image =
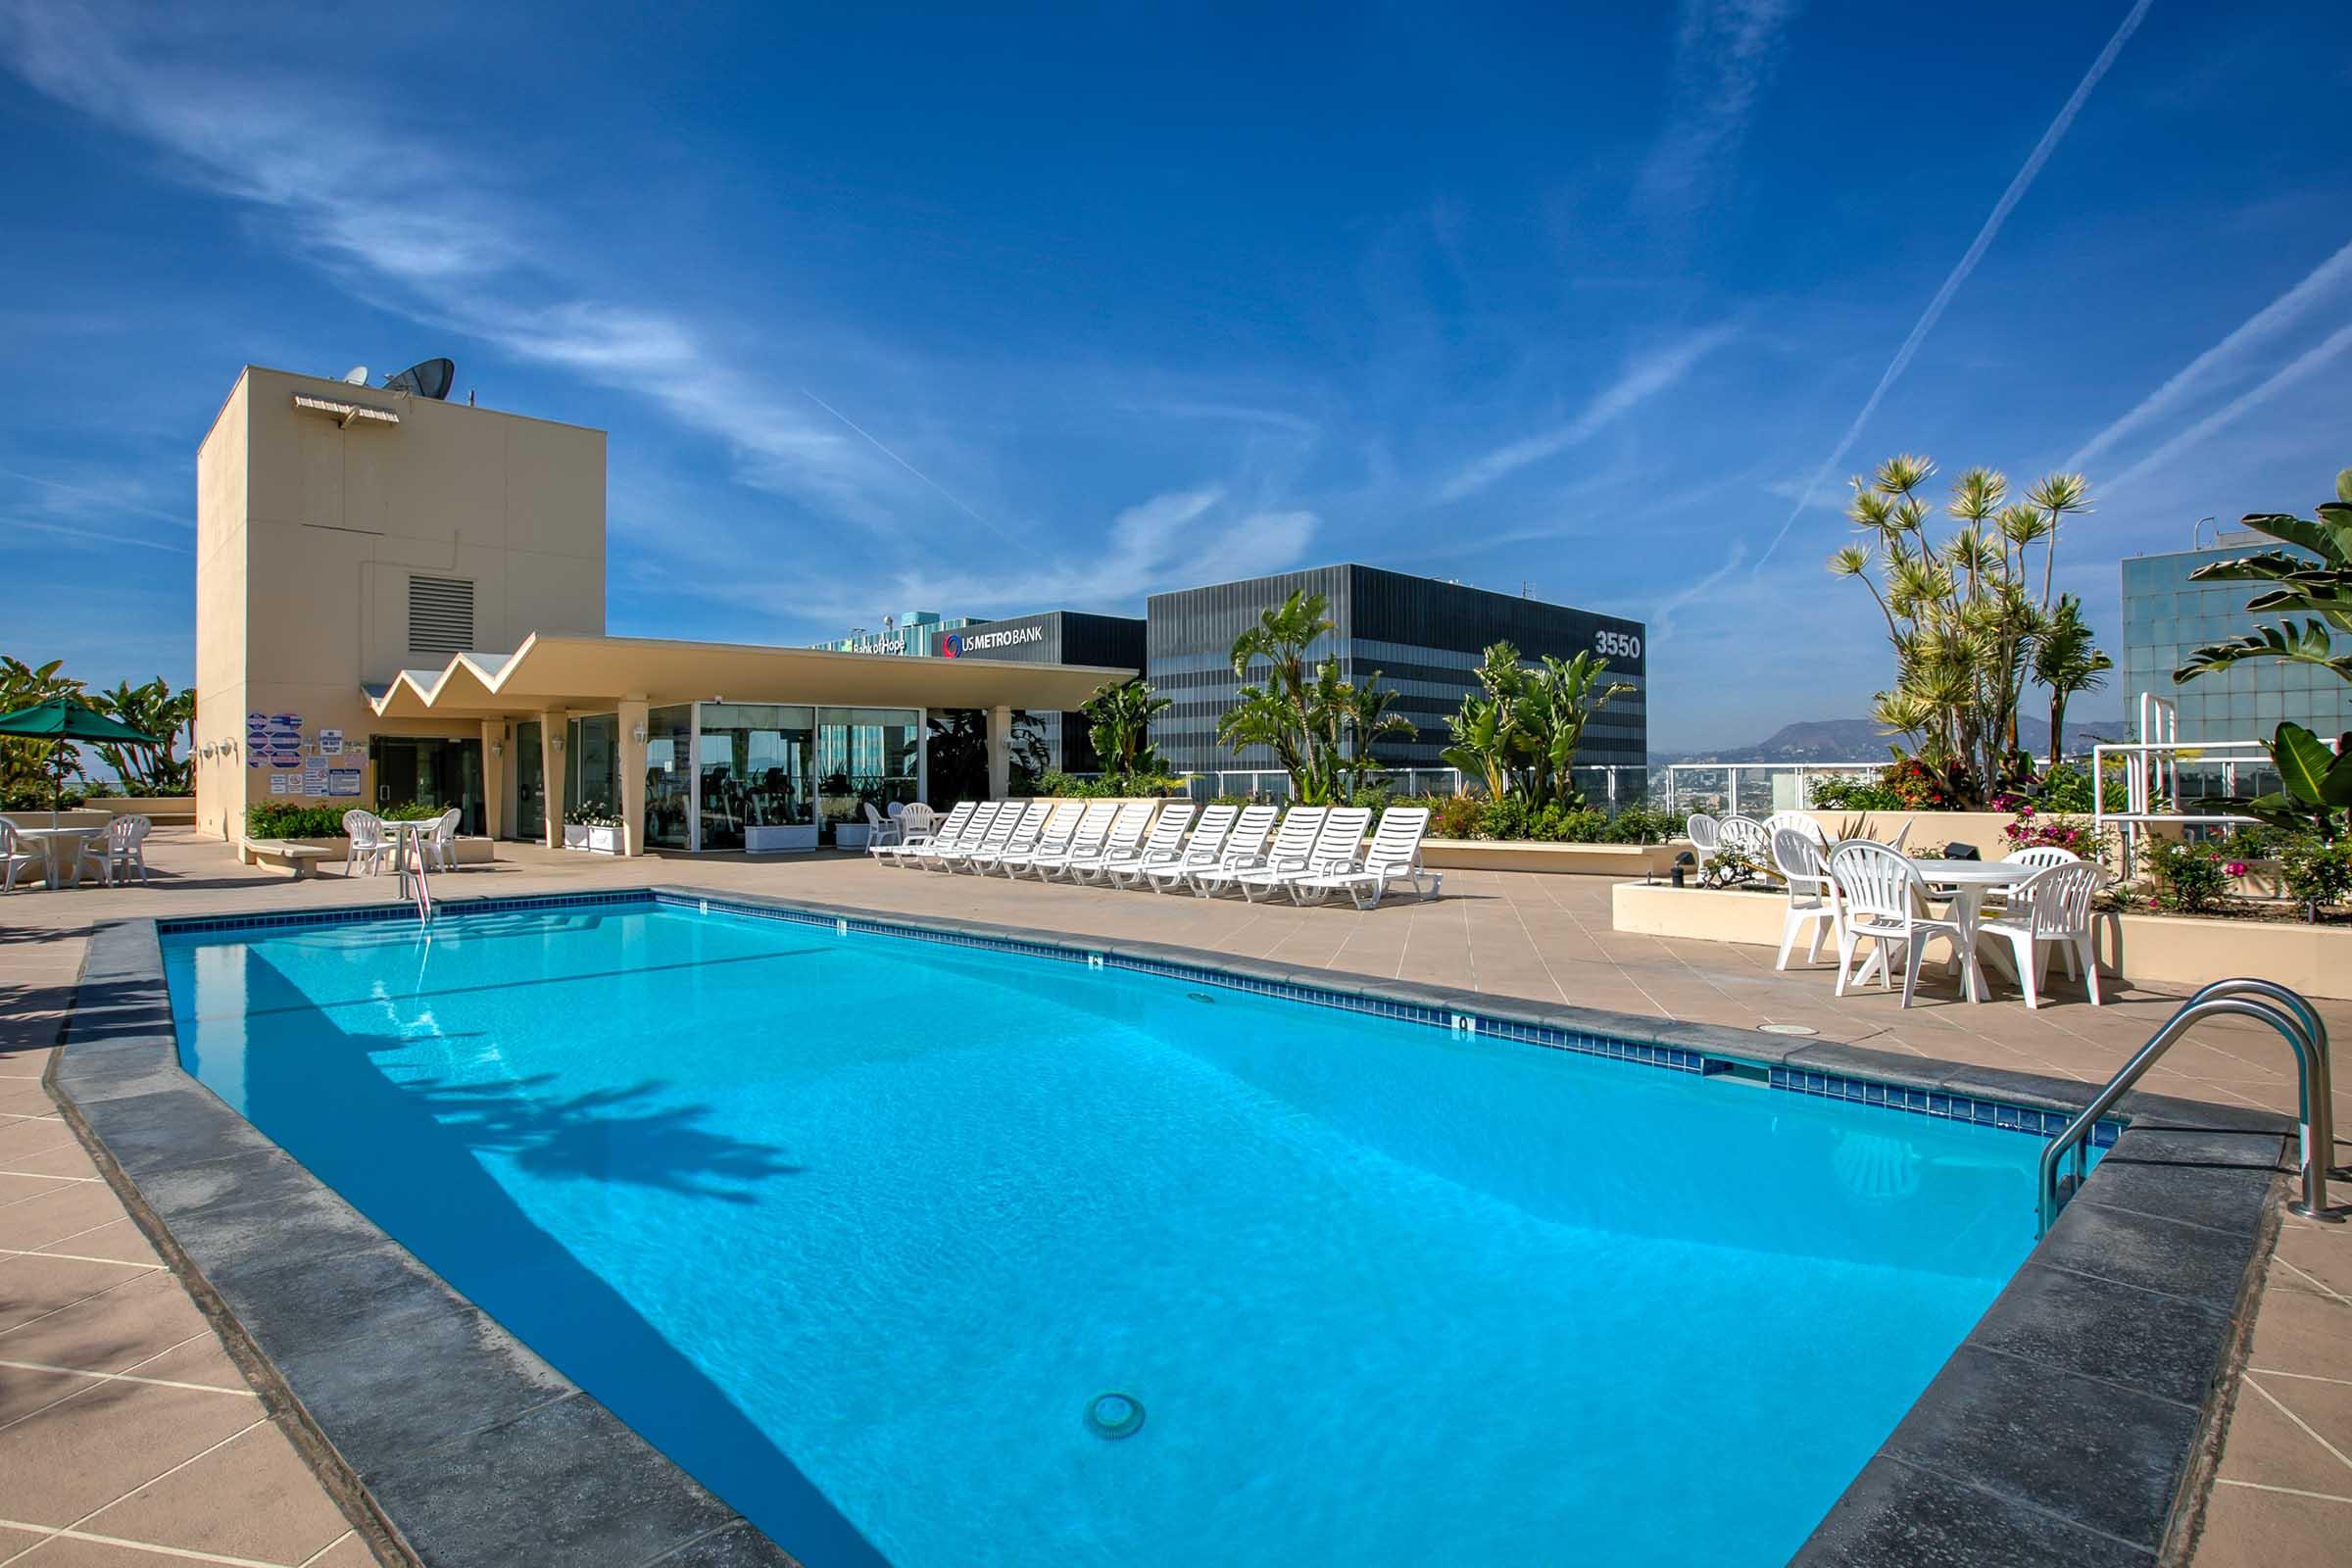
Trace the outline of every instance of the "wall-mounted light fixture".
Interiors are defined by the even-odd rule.
[[[497,759],[503,756],[504,741],[495,739],[491,742],[490,749],[492,758]]]
[[[647,741],[649,732],[645,724],[639,723],[632,729],[632,737],[635,742],[641,745]]]
[[[559,732],[548,737],[548,742],[553,751],[560,754],[564,750],[564,737]]]

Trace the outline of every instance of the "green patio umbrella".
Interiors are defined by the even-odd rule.
[[[59,698],[0,716],[0,737],[45,740],[60,744],[78,740],[160,747],[167,743],[119,722],[88,706]],[[53,767],[52,828],[55,824],[62,796],[63,770]]]

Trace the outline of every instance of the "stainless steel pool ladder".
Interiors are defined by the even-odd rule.
[[[429,884],[429,872],[421,832],[403,831],[401,844],[398,848],[400,870],[399,896],[415,905],[421,926],[429,926],[434,911]]]
[[[2038,1174],[2038,1230],[2046,1234],[2066,1200],[2087,1174],[2089,1139],[2097,1124],[2170,1048],[2201,1020],[2221,1016],[2241,1016],[2267,1023],[2280,1034],[2295,1054],[2298,1069],[2301,1174],[2301,1198],[2287,1204],[2290,1212],[2310,1218],[2340,1221],[2344,1215],[2328,1211],[2327,1186],[2333,1150],[2329,1043],[2325,1023],[2306,1000],[2282,985],[2253,977],[2216,981],[2197,992],[2160,1028],[2040,1155]],[[2062,1190],[2059,1166],[2072,1149],[2072,1176]]]

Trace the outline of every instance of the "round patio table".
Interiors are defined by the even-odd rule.
[[[1964,996],[1972,1004],[1985,1000],[1985,985],[1975,952],[1974,936],[1984,899],[1988,892],[2012,888],[2031,878],[2040,867],[2012,862],[1917,858],[1911,862],[1931,889],[1949,891],[1951,919],[1961,928],[1963,946],[1968,956],[1964,963]],[[1874,943],[1874,954],[1862,972],[1865,980],[1885,958],[1885,950]]]
[[[71,843],[72,852],[67,861],[67,878],[78,887],[78,868],[81,846],[91,837],[106,834],[106,827],[19,827],[16,831],[21,839],[40,843],[45,857],[46,883],[52,890],[60,886],[59,846]]]

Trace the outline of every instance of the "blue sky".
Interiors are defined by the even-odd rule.
[[[2352,8],[2158,1],[1937,9],[1751,0],[1651,7],[1008,10],[688,8],[654,25],[640,8],[74,7],[0,0],[0,546],[46,563],[38,592],[15,572],[0,650],[68,662],[92,681],[192,673],[192,452],[242,363],[332,373],[449,354],[481,403],[610,430],[612,632],[806,642],[910,608],[984,614],[1061,607],[1138,612],[1147,592],[1347,558],[1647,618],[1654,746],[1746,743],[1788,719],[1860,715],[1887,668],[1866,598],[1820,567],[1846,535],[1843,477],[1897,450],[2032,476],[2070,464],[2089,471],[2097,510],[2063,538],[2059,573],[2114,648],[2119,556],[2184,545],[2199,515],[2312,507],[2352,456]]]

